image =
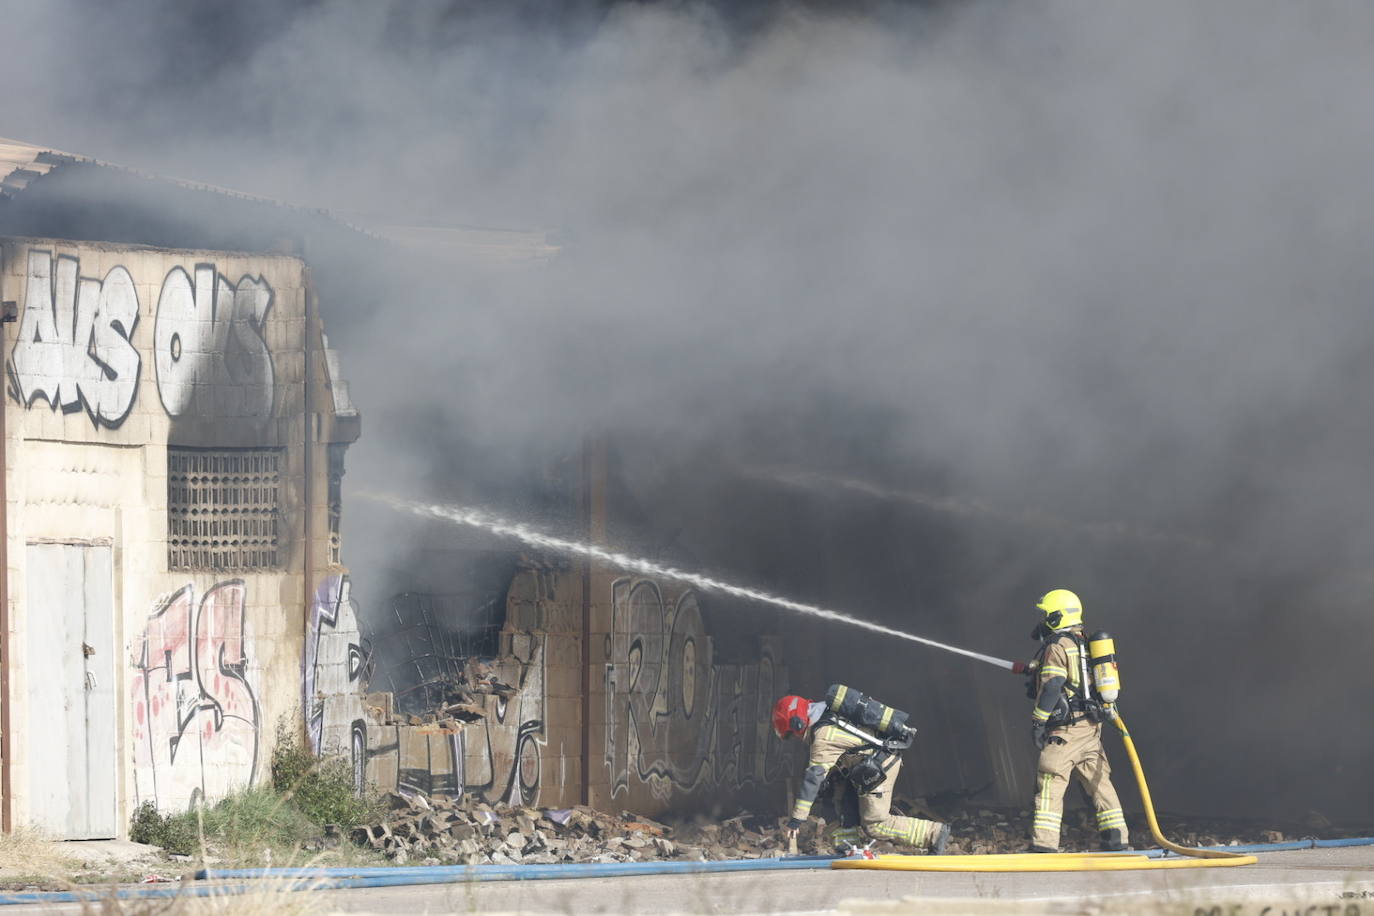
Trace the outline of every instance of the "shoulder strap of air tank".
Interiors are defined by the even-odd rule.
[[[1081,631],[1070,631],[1070,634],[1074,639],[1079,651],[1079,658],[1078,662],[1081,682],[1078,692],[1079,696],[1086,701],[1097,703],[1097,688],[1093,675],[1090,657],[1089,641]]]
[[[865,731],[842,717],[832,715],[830,719],[830,723],[874,746],[880,747],[884,746],[884,742],[875,736]]]
[[[1078,675],[1076,684],[1074,677],[1066,678],[1064,689],[1072,699],[1082,698],[1086,693],[1086,686],[1087,682],[1084,677],[1087,672],[1085,665],[1087,647],[1085,638],[1078,632],[1072,629],[1059,631],[1052,642],[1067,637],[1073,642],[1077,650],[1077,662],[1073,672]]]

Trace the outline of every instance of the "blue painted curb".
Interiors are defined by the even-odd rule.
[[[838,856],[800,856],[771,859],[661,862],[573,863],[558,865],[500,865],[358,868],[294,868],[203,870],[193,876],[196,880],[284,878],[297,880],[284,888],[289,891],[397,886],[484,881],[564,879],[642,875],[827,868]],[[104,899],[128,900],[240,895],[254,889],[250,884],[230,885],[186,885],[175,887],[125,888],[97,890],[32,892],[0,894],[0,905],[98,902]],[[1215,850],[1243,853],[1374,845],[1374,836],[1326,840],[1310,839],[1277,843],[1204,847]],[[1162,849],[1137,851],[1154,859],[1167,855]]]
[[[800,856],[770,859],[596,863],[573,863],[558,865],[497,865],[359,868],[282,868],[202,870],[192,876],[197,880],[236,878],[278,878],[288,880],[283,891],[322,890],[488,881],[567,879],[640,875],[717,873],[723,872],[827,868],[837,856]],[[0,905],[96,902],[113,897],[120,900],[241,895],[255,888],[251,884],[230,885],[184,885],[175,887],[125,888],[0,894]]]
[[[573,863],[550,865],[505,865],[405,866],[358,868],[336,867],[301,868],[207,869],[196,872],[192,877],[197,880],[284,878],[354,878],[431,877],[448,881],[529,880],[636,875],[825,868],[838,856],[792,856],[788,857],[737,860],[620,862],[612,863]]]
[[[1374,845],[1374,837],[1358,837],[1356,838],[1348,838],[1328,840],[1322,840],[1318,839],[1313,841],[1314,848],[1325,848],[1355,846]]]
[[[1374,845],[1374,837],[1358,837],[1327,840],[1308,838],[1302,840],[1260,844],[1207,846],[1199,848],[1216,851],[1233,852],[1239,854],[1296,850],[1319,848],[1349,847]],[[1143,852],[1153,858],[1173,854],[1159,849],[1151,849]]]

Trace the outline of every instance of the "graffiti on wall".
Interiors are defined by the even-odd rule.
[[[303,661],[303,706],[309,743],[314,754],[347,755],[353,762],[355,785],[362,787],[366,754],[366,729],[363,700],[365,654],[351,597],[351,583],[346,575],[332,575],[325,578],[315,590]]]
[[[63,255],[54,260],[51,251],[29,249],[22,317],[8,368],[12,396],[28,408],[40,399],[68,414],[84,408],[94,426],[119,427],[133,406],[142,359],[132,340],[140,318],[137,293],[130,273],[122,265],[111,268],[102,280],[80,277],[78,259]]]
[[[245,275],[234,285],[210,264],[196,264],[193,278],[177,266],[165,276],[158,302],[154,338],[155,363],[158,388],[163,407],[171,418],[191,414],[242,417],[267,417],[271,412],[274,394],[272,359],[263,334],[274,293],[266,280]]]
[[[9,395],[29,409],[40,400],[68,414],[84,409],[95,427],[117,428],[124,423],[136,399],[142,361],[135,339],[141,313],[137,290],[130,272],[124,266],[112,266],[101,279],[81,276],[79,258],[29,248],[25,278],[24,305],[17,338],[7,365]],[[265,278],[246,275],[233,284],[210,263],[195,264],[193,275],[176,266],[164,278],[157,303],[153,347],[158,394],[167,414],[173,418],[188,415],[265,418],[271,415],[275,394],[275,372],[264,332],[275,293]]]
[[[197,602],[194,585],[187,585],[160,600],[133,646],[131,689],[136,802],[152,801],[162,810],[182,810],[199,800],[213,801],[252,783],[256,774],[260,737],[259,705],[250,680],[244,582],[230,579],[210,587]]]
[[[464,728],[459,735],[461,774],[458,780],[465,792],[478,794],[489,801],[499,799],[514,804],[537,804],[541,779],[541,753],[545,728],[545,660],[546,636],[524,633],[512,633],[510,658],[519,664],[518,688],[513,697],[489,693],[482,697],[486,715],[477,728]]]
[[[633,781],[646,786],[655,798],[668,799],[672,794],[712,787],[736,788],[762,783],[774,775],[780,763],[777,742],[768,741],[771,704],[782,686],[782,676],[766,646],[756,665],[715,664],[695,592],[688,590],[671,599],[654,580],[622,578],[612,583],[612,627],[607,639],[608,663],[605,668],[606,724],[606,760],[611,776],[612,798],[629,791]]]
[[[478,716],[460,724],[441,725],[433,715],[423,724],[409,724],[408,717],[368,707],[369,652],[360,634],[348,576],[331,574],[316,589],[303,662],[303,698],[309,742],[316,754],[346,755],[353,761],[355,782],[401,792],[450,795],[474,794],[486,800],[532,805],[539,797],[545,728],[545,635],[511,630],[501,634],[509,652],[495,657],[450,657],[441,649],[452,643],[422,626],[409,633],[405,643],[416,657],[395,663],[409,670],[421,658],[438,672],[425,684],[437,688],[442,683],[462,683]]]

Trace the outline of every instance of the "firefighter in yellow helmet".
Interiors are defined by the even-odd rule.
[[[1032,715],[1032,738],[1039,752],[1031,841],[1031,852],[1058,852],[1065,792],[1074,773],[1084,784],[1097,811],[1096,818],[1103,850],[1116,851],[1130,848],[1128,830],[1120,802],[1110,778],[1110,769],[1100,736],[1105,717],[1101,700],[1096,696],[1082,624],[1082,605],[1077,595],[1065,589],[1055,589],[1042,596],[1037,606],[1044,616],[1033,635],[1043,642],[1032,665],[1027,693],[1036,701]]]
[[[863,833],[871,839],[887,839],[942,855],[950,838],[950,825],[892,813],[890,809],[892,791],[901,765],[899,752],[910,746],[915,730],[905,724],[908,715],[844,685],[831,685],[824,701],[814,702],[792,694],[776,701],[772,716],[775,733],[782,739],[797,737],[809,743],[809,758],[786,830],[789,840],[795,840],[797,830],[810,814],[813,803],[827,785],[833,791],[840,824],[832,838],[838,850],[857,844]]]

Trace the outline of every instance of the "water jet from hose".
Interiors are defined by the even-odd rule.
[[[389,506],[395,509],[478,529],[500,537],[507,537],[544,550],[602,562],[614,567],[693,586],[703,591],[723,593],[741,599],[767,604],[819,618],[918,643],[981,661],[1009,671],[1019,671],[1019,666],[1010,661],[942,643],[833,610],[772,595],[757,589],[735,585],[701,574],[661,564],[591,544],[546,534],[522,523],[509,521],[491,513],[470,507],[422,503],[381,494],[361,493],[363,497]]]

